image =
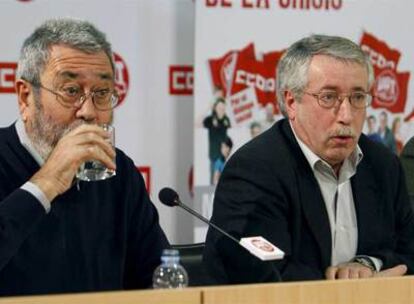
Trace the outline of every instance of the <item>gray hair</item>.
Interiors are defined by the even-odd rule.
[[[342,37],[321,35],[312,35],[296,42],[288,48],[280,60],[277,67],[277,96],[280,110],[285,117],[287,117],[284,96],[284,92],[288,90],[292,91],[296,99],[300,99],[308,81],[308,71],[311,60],[315,55],[326,55],[345,62],[354,62],[366,67],[368,74],[368,86],[370,89],[374,81],[374,74],[372,65],[368,56],[362,50],[359,46],[350,40]]]
[[[51,19],[45,22],[36,29],[24,42],[21,51],[16,74],[18,78],[22,78],[34,84],[40,84],[40,77],[49,59],[51,46],[61,44],[91,54],[104,51],[108,57],[113,70],[114,70],[113,56],[110,43],[106,40],[106,36],[93,25],[86,21],[66,18],[60,19]]]

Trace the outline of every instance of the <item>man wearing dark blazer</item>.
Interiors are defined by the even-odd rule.
[[[262,236],[286,252],[284,259],[276,262],[262,262],[218,233],[210,229],[207,236],[204,259],[217,283],[240,283],[321,279],[360,278],[399,275],[414,272],[414,218],[410,207],[402,169],[397,157],[382,145],[368,140],[361,132],[366,115],[366,108],[371,102],[370,89],[374,79],[372,66],[360,47],[345,38],[317,35],[313,35],[297,42],[290,47],[279,62],[277,87],[279,106],[285,118],[238,150],[227,163],[216,190],[212,221],[236,237]]]
[[[414,137],[412,137],[405,145],[402,151],[400,156],[401,162],[405,172],[406,178],[406,182],[410,199],[412,206],[414,206]]]

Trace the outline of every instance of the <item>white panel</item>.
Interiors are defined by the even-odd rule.
[[[165,186],[171,186],[179,191],[184,201],[191,203],[188,184],[188,177],[192,164],[193,128],[193,96],[170,96],[169,91],[169,66],[174,65],[193,65],[194,23],[194,3],[190,0],[104,0],[34,0],[25,2],[14,0],[0,2],[0,38],[2,42],[0,58],[0,85],[5,82],[4,75],[10,72],[2,67],[2,63],[17,62],[21,44],[34,28],[48,18],[69,16],[89,20],[105,33],[112,44],[114,52],[120,55],[124,61],[129,77],[129,87],[125,101],[116,111],[114,123],[117,129],[117,146],[125,151],[134,161],[137,166],[149,167],[151,174],[151,196],[159,211],[161,224],[171,242],[190,242],[192,238],[192,225],[193,219],[179,211],[162,206],[158,201],[158,191]],[[13,122],[18,114],[16,96],[10,93],[0,93],[0,100],[2,108],[0,112],[0,126],[6,126]]]

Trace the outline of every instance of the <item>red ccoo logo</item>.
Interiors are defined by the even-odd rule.
[[[193,83],[194,79],[193,72],[193,66],[182,66],[170,66],[169,71],[169,91],[171,95],[193,95]]]
[[[17,66],[17,62],[0,62],[0,93],[15,93],[15,90],[14,85]]]
[[[368,55],[373,65],[375,77],[375,81],[373,89],[373,93],[374,97],[372,103],[372,108],[381,108],[386,109],[392,113],[404,113],[407,101],[408,81],[409,83],[410,72],[402,72],[398,70],[398,66],[401,55],[400,51],[392,48],[385,42],[379,39],[370,33],[364,32],[360,43],[361,47]]]
[[[127,66],[125,62],[119,54],[115,53],[114,52],[115,76],[115,86],[120,98],[118,106],[123,103],[124,100],[127,94],[129,87],[129,75]]]
[[[146,187],[148,194],[150,194],[151,188],[151,167],[147,166],[136,166],[137,169],[141,174],[143,176]]]
[[[391,106],[396,103],[399,97],[399,86],[397,78],[396,72],[390,69],[386,69],[388,70],[384,70],[377,76],[374,88],[374,95],[377,99],[378,104],[382,105],[385,107]]]

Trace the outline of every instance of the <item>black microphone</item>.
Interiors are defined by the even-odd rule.
[[[177,192],[170,188],[167,187],[162,189],[159,193],[159,200],[165,205],[172,207],[178,206],[182,208],[202,221],[220,232],[229,238],[233,241],[240,245],[239,240],[229,234],[213,223],[203,216],[182,203]]]
[[[163,188],[159,193],[159,200],[165,205],[172,207],[179,206],[205,223],[238,244],[238,245],[247,250],[251,254],[262,260],[271,260],[280,259],[284,257],[284,252],[268,241],[260,236],[242,238],[240,241],[225,231],[186,205],[182,203],[177,192],[170,188]]]

